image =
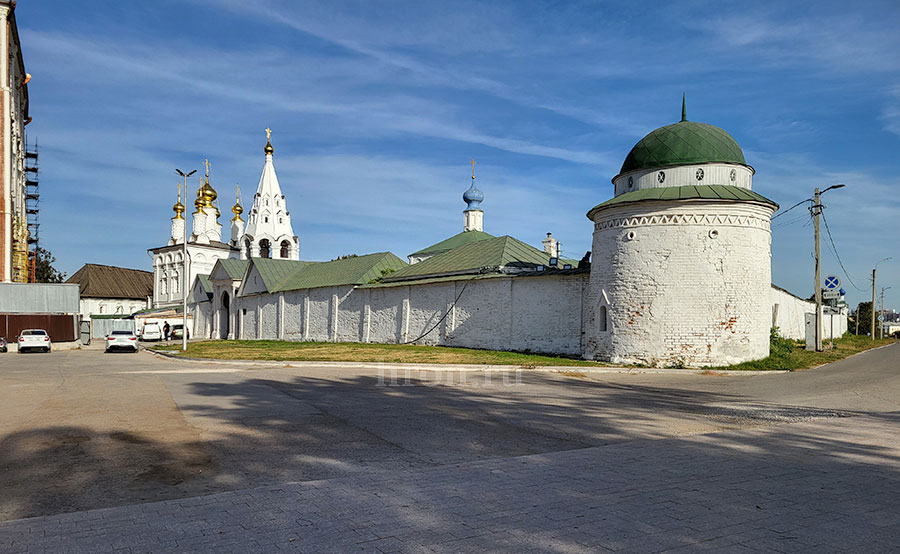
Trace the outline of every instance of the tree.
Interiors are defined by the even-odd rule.
[[[35,253],[35,281],[39,283],[60,283],[65,280],[66,274],[55,269],[53,265],[56,261],[54,256],[47,250],[37,246]]]
[[[859,324],[858,327],[860,335],[865,335],[871,332],[872,302],[868,301],[860,302],[855,313],[855,317]],[[856,322],[855,320],[851,327],[855,331],[856,329]]]

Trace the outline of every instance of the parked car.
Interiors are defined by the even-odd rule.
[[[22,353],[27,349],[36,350],[42,350],[45,352],[50,352],[52,347],[52,342],[50,336],[45,330],[39,329],[27,329],[20,332],[17,343],[19,352]]]
[[[5,337],[0,337],[0,352],[4,353],[8,351],[8,348],[7,343]]]
[[[125,330],[116,330],[107,335],[106,339],[105,351],[110,352],[116,350],[130,350],[134,352],[138,351],[137,337],[133,332]]]
[[[183,329],[183,324],[173,324],[170,329],[170,339],[182,339],[183,333],[182,335]],[[190,329],[188,329],[187,338],[190,339]]]
[[[158,323],[147,323],[142,328],[140,340],[145,341],[153,340],[157,341],[162,340],[162,331]]]

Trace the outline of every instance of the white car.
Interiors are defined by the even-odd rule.
[[[162,332],[160,327],[158,323],[148,323],[143,326],[141,333],[141,340],[144,341],[153,340],[157,341],[162,340]]]
[[[133,332],[125,330],[117,330],[111,332],[106,338],[105,350],[107,353],[117,349],[130,350],[134,352],[138,351],[137,337]]]
[[[18,347],[18,351],[22,354],[26,349],[39,350],[46,352],[50,352],[52,347],[50,336],[45,330],[39,329],[27,329],[21,331],[17,341]]]

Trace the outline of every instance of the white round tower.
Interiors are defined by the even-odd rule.
[[[751,190],[753,168],[746,163],[740,146],[726,131],[712,125],[687,121],[683,106],[682,121],[653,131],[634,146],[613,181],[615,197],[594,207],[587,215],[594,223],[591,275],[591,322],[585,357],[623,363],[640,363],[658,366],[706,366],[725,365],[766,357],[769,352],[771,268],[770,219],[778,205]]]

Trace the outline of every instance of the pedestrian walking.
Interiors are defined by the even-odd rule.
[[[164,323],[163,330],[164,340],[168,341],[169,339],[170,330],[170,326],[166,320]]]

